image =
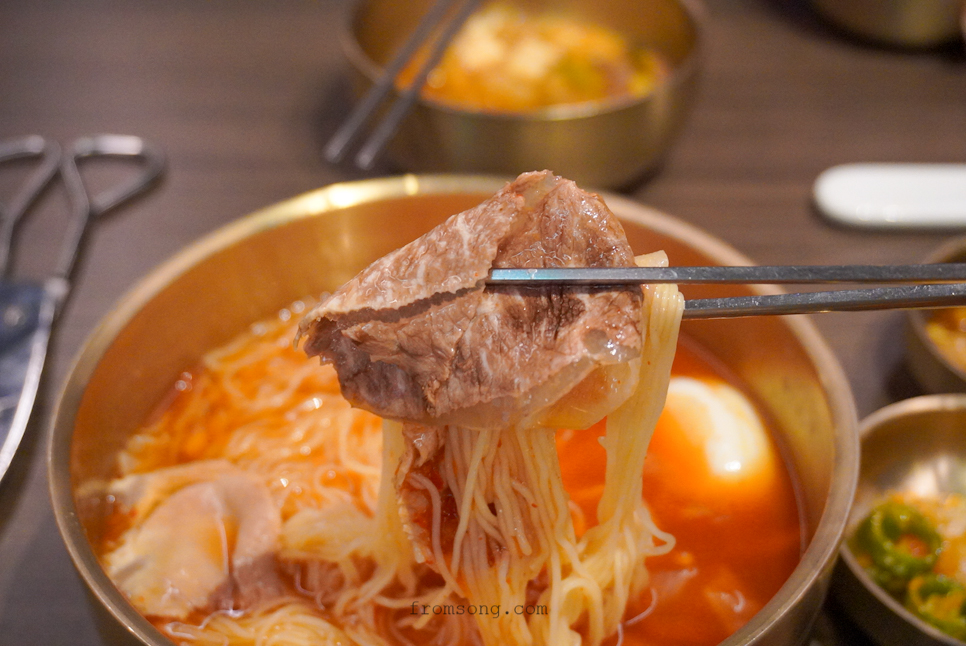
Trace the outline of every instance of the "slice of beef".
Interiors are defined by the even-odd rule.
[[[531,424],[573,389],[604,392],[610,408],[633,390],[635,370],[607,370],[608,366],[622,366],[641,352],[640,287],[606,289],[489,287],[483,283],[491,267],[590,267],[633,266],[635,260],[619,222],[597,195],[581,191],[574,183],[545,172],[525,173],[482,204],[456,215],[418,239],[376,261],[313,310],[299,326],[307,354],[335,363],[344,395],[355,405],[389,418],[424,424],[453,424],[473,428],[499,428],[529,420]],[[593,415],[573,418],[579,424],[591,423],[608,411],[592,410]],[[576,408],[594,409],[585,401]]]

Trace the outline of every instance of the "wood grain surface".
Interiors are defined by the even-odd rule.
[[[320,149],[350,108],[346,65],[337,41],[345,3],[334,0],[204,1],[29,0],[0,2],[0,139],[35,133],[66,143],[81,135],[105,132],[136,134],[154,141],[166,151],[169,164],[163,183],[129,208],[98,223],[78,273],[74,293],[57,328],[39,400],[24,445],[0,491],[0,645],[107,644],[115,640],[87,598],[56,530],[47,496],[43,437],[57,392],[83,339],[134,281],[191,240],[255,209],[332,182],[397,172],[385,165],[368,174],[324,162]],[[707,56],[698,99],[686,129],[660,173],[629,192],[633,198],[702,227],[763,264],[915,262],[957,232],[871,232],[834,227],[817,213],[811,202],[812,183],[821,171],[835,164],[867,161],[966,162],[966,64],[960,44],[933,51],[909,52],[861,44],[824,25],[802,0],[707,0]],[[917,391],[902,366],[901,312],[820,315],[814,318],[850,377],[860,416]],[[22,229],[16,259],[19,276],[40,277],[53,262],[67,209],[63,190],[53,187]],[[826,608],[815,636],[818,643],[860,640],[834,608]],[[24,169],[11,164],[0,168],[0,201],[8,198]],[[123,171],[109,167],[92,173],[92,182],[106,182]]]

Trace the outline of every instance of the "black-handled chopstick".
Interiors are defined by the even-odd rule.
[[[706,266],[589,268],[492,269],[487,280],[488,284],[521,285],[609,285],[663,283],[782,284],[830,283],[881,283],[947,281],[966,281],[966,263],[947,263],[942,264],[894,265],[767,266]]]

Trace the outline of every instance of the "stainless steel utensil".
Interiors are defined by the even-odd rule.
[[[901,265],[766,266],[573,268],[522,269],[506,268],[492,269],[487,284],[528,286],[565,285],[593,286],[656,283],[779,284],[837,283],[885,283],[966,280],[966,263]],[[749,316],[822,312],[939,307],[966,305],[966,283],[924,284],[908,286],[719,298],[692,299],[685,302],[684,318],[731,318]]]
[[[39,156],[39,164],[7,209],[0,209],[0,350],[0,483],[5,474],[22,439],[34,402],[45,360],[53,323],[70,290],[70,281],[78,254],[91,221],[146,189],[160,175],[165,161],[159,150],[137,137],[116,135],[100,135],[76,140],[62,159],[59,146],[36,135],[0,144],[0,161]],[[15,226],[59,169],[69,194],[72,211],[71,224],[62,246],[61,257],[53,273],[41,284],[12,281],[7,279],[8,262]],[[110,157],[140,160],[143,164],[143,171],[128,182],[93,197],[89,196],[78,169],[78,161],[94,157]]]
[[[862,283],[884,283],[938,281],[966,281],[966,263],[953,262],[947,263],[904,265],[813,265],[733,266],[617,267],[560,267],[531,269],[493,268],[486,281],[491,284],[531,284],[607,285],[655,283],[754,284]]]
[[[966,283],[950,284],[930,284],[866,289],[808,292],[757,296],[696,299],[686,301],[683,317],[689,319],[705,319],[852,311],[866,311],[888,309],[911,309],[952,307],[966,304]]]
[[[436,0],[435,4],[428,10],[410,37],[389,63],[377,82],[370,88],[326,146],[325,151],[326,158],[332,162],[340,161],[367,121],[384,100],[395,83],[396,78],[422,45],[432,43],[431,51],[411,83],[400,95],[360,149],[355,159],[356,165],[366,171],[371,168],[414,105],[431,71],[440,61],[449,43],[479,4],[479,0],[466,0],[451,20],[444,20],[453,8],[455,0]],[[434,37],[434,29],[443,24],[442,31]]]

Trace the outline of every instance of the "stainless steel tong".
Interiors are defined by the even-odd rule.
[[[566,285],[587,287],[652,283],[749,284],[869,283],[917,283],[912,285],[718,298],[690,299],[685,302],[684,319],[703,319],[841,311],[966,306],[966,263],[895,265],[771,266],[751,266],[587,268],[492,269],[487,284],[527,286]]]
[[[71,277],[86,234],[92,221],[148,188],[163,171],[164,157],[158,149],[137,137],[117,135],[101,135],[75,140],[64,155],[56,143],[38,136],[31,136],[0,142],[0,163],[20,159],[36,159],[36,167],[7,206],[0,205],[0,483],[5,474],[24,434],[38,388],[53,324],[70,291]],[[62,244],[60,258],[51,275],[41,283],[15,281],[9,278],[10,253],[17,224],[58,172],[68,192],[72,216]],[[97,157],[129,159],[141,163],[141,172],[128,182],[94,196],[89,195],[78,168],[82,160]]]

